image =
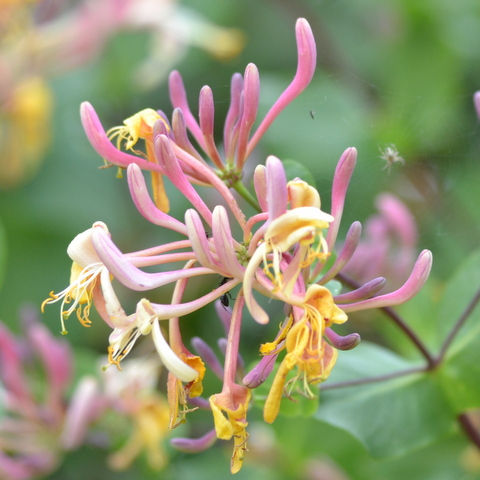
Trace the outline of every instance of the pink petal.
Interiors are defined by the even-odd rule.
[[[217,271],[222,275],[228,276],[227,272],[222,267],[213,257],[210,251],[210,244],[207,238],[206,233],[201,220],[197,212],[190,208],[185,214],[185,223],[191,243],[192,248],[195,253],[199,263],[204,267]]]
[[[476,109],[477,116],[480,120],[480,91],[476,91],[473,97],[475,109]]]
[[[218,287],[211,292],[193,301],[179,304],[151,304],[155,311],[156,317],[160,320],[167,320],[173,318],[184,316],[197,310],[221,297],[241,282],[240,280],[233,280]]]
[[[333,265],[329,270],[317,283],[324,285],[335,277],[343,268],[347,264],[354,254],[359,242],[362,230],[361,222],[353,222],[346,236],[345,242]],[[313,276],[316,277],[317,273],[317,268],[314,269]],[[317,265],[321,268],[323,265],[320,261]]]
[[[84,441],[89,427],[92,420],[98,416],[103,406],[99,400],[100,393],[97,380],[92,377],[83,377],[76,388],[67,411],[64,424],[63,431],[61,435],[60,442],[65,450],[72,450],[78,448]]]
[[[205,450],[211,447],[216,441],[216,431],[213,429],[201,437],[196,439],[184,438],[175,438],[170,440],[171,445],[178,450],[183,451],[189,453],[197,453]]]
[[[213,350],[204,340],[199,337],[192,337],[191,343],[193,347],[197,353],[207,365],[211,370],[219,379],[223,379],[223,368],[218,358]]]
[[[259,363],[243,378],[242,382],[244,386],[251,389],[256,388],[265,382],[275,366],[275,362],[278,355],[278,353],[263,356]]]
[[[181,110],[177,108],[173,111],[172,118],[172,129],[174,134],[175,142],[178,146],[187,152],[201,162],[206,163],[200,154],[198,153],[189,140],[184,119],[183,114]]]
[[[152,273],[146,273],[134,266],[129,260],[116,246],[105,232],[100,228],[94,228],[92,237],[95,249],[107,269],[116,279],[129,288],[135,291],[144,291],[153,289],[174,282],[183,278],[214,273],[212,270],[203,267],[166,272]]]
[[[263,212],[268,211],[267,190],[267,178],[266,167],[262,165],[258,165],[255,169],[254,176],[254,186],[257,198],[258,201]]]
[[[49,393],[52,397],[52,401],[60,401],[64,390],[71,380],[72,374],[72,355],[69,344],[55,338],[46,327],[36,321],[28,327],[27,334],[29,341],[42,360],[48,379]]]
[[[290,103],[307,87],[311,80],[315,71],[316,63],[316,49],[315,40],[310,26],[305,19],[301,18],[296,21],[296,35],[298,58],[297,70],[294,79],[272,107],[260,125],[250,141],[248,146],[247,157],[248,157],[266,131],[270,126],[281,111]]]
[[[269,212],[269,222],[275,219],[286,212],[288,196],[286,174],[282,163],[276,156],[268,156],[266,164],[267,199]]]
[[[224,147],[227,161],[232,161],[234,156],[235,146],[234,130],[239,130],[236,126],[240,113],[240,100],[243,90],[243,77],[238,73],[232,75],[230,93],[230,104],[224,124]]]
[[[359,333],[353,333],[345,336],[341,336],[336,333],[331,329],[327,327],[325,330],[325,335],[333,346],[337,349],[345,351],[350,350],[356,347],[360,343],[361,339]]]
[[[29,401],[31,397],[25,378],[18,346],[16,340],[4,325],[0,323],[0,377],[3,385],[21,401],[24,400]]]
[[[412,214],[405,204],[399,199],[396,196],[389,193],[382,193],[377,198],[375,203],[377,208],[387,222],[389,226],[401,240],[403,246],[411,247],[416,245],[418,237],[415,222]]]
[[[220,205],[214,208],[213,217],[213,222],[212,226],[214,243],[219,260],[223,268],[228,272],[230,277],[242,278],[245,272],[245,268],[239,262],[236,255],[236,251],[227,213],[224,207]]]
[[[139,212],[149,221],[154,224],[176,231],[184,235],[187,235],[186,226],[174,218],[158,209],[151,199],[142,173],[140,167],[132,163],[127,170],[128,183],[132,199]]]
[[[429,276],[432,264],[432,253],[428,250],[423,250],[419,256],[415,264],[410,276],[402,287],[395,291],[387,294],[350,304],[342,305],[343,312],[349,312],[374,308],[397,305],[405,302],[412,298],[418,293],[425,283]]]
[[[342,217],[347,189],[356,164],[357,152],[355,148],[351,147],[346,150],[342,155],[337,165],[334,176],[332,188],[332,203],[331,214],[334,218],[334,220],[330,225],[326,238],[329,249],[331,251],[334,247]]]
[[[241,170],[245,162],[250,132],[255,122],[258,109],[260,88],[260,82],[258,68],[251,62],[246,68],[244,77],[243,98],[243,113],[240,122],[239,127],[237,147],[237,168]]]
[[[378,277],[370,281],[359,288],[355,290],[338,295],[334,297],[335,304],[340,304],[348,302],[357,302],[371,297],[382,289],[385,285],[386,279],[382,277]]]
[[[200,128],[196,120],[192,114],[189,107],[186,92],[181,75],[178,71],[175,70],[170,73],[169,80],[169,89],[171,102],[174,108],[180,108],[185,119],[187,126],[198,143],[203,148],[205,148],[204,139]]]
[[[214,134],[214,102],[212,90],[208,86],[204,86],[200,91],[199,106],[199,114],[200,126],[205,142],[205,151],[219,170],[224,170],[225,166],[219,154],[215,143]]]
[[[120,151],[110,142],[100,121],[96,113],[91,104],[87,102],[83,102],[80,109],[81,119],[85,132],[91,144],[100,156],[113,164],[124,168],[133,163],[137,164],[141,169],[163,173],[160,167],[156,164],[141,158]]]
[[[192,204],[211,227],[212,221],[212,215],[210,210],[192,186],[181,169],[178,162],[169,140],[165,135],[159,135],[155,140],[155,150],[157,159],[159,163],[164,169],[166,174],[172,182],[180,191]]]

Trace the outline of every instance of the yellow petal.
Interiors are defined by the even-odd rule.
[[[216,395],[212,395],[209,399],[209,402],[213,413],[215,429],[217,438],[224,440],[230,440],[233,435],[233,427],[229,420],[225,417],[221,409],[217,406],[216,401]]]
[[[292,209],[309,206],[314,207],[320,209],[321,204],[320,200],[320,196],[317,190],[306,182],[299,179],[298,179],[288,182],[287,186],[290,205]]]

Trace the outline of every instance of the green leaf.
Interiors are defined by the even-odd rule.
[[[331,378],[326,385],[333,389],[325,389],[321,397],[321,404],[315,418],[345,430],[357,438],[374,457],[389,457],[401,455],[430,444],[449,433],[453,428],[455,417],[441,386],[435,376],[427,373],[413,373],[372,383],[340,388],[332,388],[338,382],[379,376],[391,373],[404,371],[416,367],[388,350],[366,343],[351,352],[340,352],[339,359]]]
[[[456,412],[459,413],[467,409],[480,407],[480,316],[480,309],[477,305],[457,334],[450,347],[448,348],[444,362],[439,370],[439,374],[442,380],[444,389]],[[446,287],[439,310],[439,322],[445,338],[472,300],[480,287],[480,250],[473,253],[459,269]]]
[[[446,394],[456,412],[460,413],[468,409],[480,407],[480,346],[480,334],[471,337],[471,341],[462,349],[457,351],[453,356],[447,356],[446,361],[439,370],[439,374]],[[480,315],[477,314],[476,319],[480,324]]]
[[[448,334],[480,288],[480,249],[469,256],[456,272],[444,290],[440,304],[438,321],[442,339],[446,338]],[[477,321],[480,310],[479,305],[470,316],[468,320],[459,332],[448,353],[448,356],[452,356],[472,342],[473,337],[480,333],[480,322]]]

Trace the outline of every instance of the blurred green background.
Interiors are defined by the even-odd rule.
[[[205,83],[213,89],[219,140],[228,103],[230,76],[252,62],[259,67],[261,82],[261,118],[292,78],[296,67],[294,25],[297,17],[308,18],[317,41],[318,67],[312,84],[275,122],[250,160],[252,167],[271,154],[303,163],[312,172],[327,212],[335,163],[346,148],[354,145],[360,154],[348,194],[342,232],[355,220],[363,221],[375,211],[374,200],[379,192],[388,191],[397,194],[415,214],[420,232],[419,249],[430,248],[435,258],[430,288],[433,292],[451,276],[459,262],[478,246],[480,215],[478,188],[480,177],[480,133],[471,95],[480,87],[480,3],[476,0],[284,0],[278,1],[232,0],[179,1],[218,25],[238,28],[245,33],[246,46],[238,56],[222,63],[198,48],[192,48],[176,66],[184,78],[193,112],[197,112],[198,92]],[[123,251],[140,250],[164,241],[165,233],[147,223],[132,206],[125,179],[116,179],[114,169],[97,169],[103,163],[86,140],[79,119],[79,104],[86,99],[93,104],[106,128],[121,124],[125,118],[146,107],[172,112],[165,82],[150,91],[140,91],[131,78],[140,60],[148,54],[149,32],[129,31],[113,36],[98,59],[49,81],[54,93],[53,139],[39,173],[24,186],[0,192],[0,215],[7,247],[5,276],[0,293],[0,318],[18,332],[18,308],[27,301],[39,305],[50,293],[67,287],[71,262],[65,251],[72,238],[100,219],[109,226],[113,239]],[[467,443],[459,434],[404,458],[385,461],[371,460],[357,441],[334,427],[302,419],[279,419],[273,427],[262,425],[258,411],[253,411],[249,423],[265,437],[264,451],[252,445],[238,479],[373,479],[450,480],[479,478],[480,465],[468,461]],[[85,478],[87,467],[89,479],[220,479],[227,478],[230,446],[221,444],[208,452],[191,456],[172,451],[171,464],[161,473],[150,472],[140,461],[131,472],[115,473],[106,470],[103,451],[87,448],[69,455],[60,471],[48,478],[69,480]],[[68,340],[77,347],[105,353],[108,330],[98,319],[89,330],[70,319]],[[215,342],[208,321],[214,313],[210,308],[200,315],[185,321],[187,335],[199,335]],[[384,171],[379,149],[393,143],[406,163]],[[255,360],[255,350],[266,333],[246,321],[245,338],[252,340],[252,350],[243,351],[248,361]],[[61,332],[57,307],[48,307],[42,318],[54,332]],[[182,219],[186,205],[170,187],[174,215]],[[379,324],[370,337],[387,344],[392,335]],[[316,462],[331,469],[315,477],[305,472]],[[125,309],[130,312],[138,298],[126,291]],[[155,300],[167,299],[169,288],[157,293]],[[359,322],[353,314],[351,330],[364,328]]]

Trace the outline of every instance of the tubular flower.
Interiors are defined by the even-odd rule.
[[[113,127],[106,133],[109,139],[117,138],[117,150],[121,148],[122,141],[125,141],[125,150],[130,150],[134,153],[141,156],[145,156],[148,161],[157,164],[153,150],[153,128],[158,119],[163,125],[167,132],[170,130],[168,125],[157,112],[151,109],[145,109],[140,112],[125,120],[123,126]],[[162,175],[158,172],[152,170],[152,186],[154,195],[155,203],[161,211],[169,212],[169,202],[165,190]],[[139,139],[145,140],[146,154],[134,149]]]
[[[128,420],[131,425],[131,432],[125,443],[116,451],[108,457],[108,465],[115,470],[124,470],[129,467],[136,457],[144,451],[149,465],[152,469],[159,470],[167,464],[167,455],[162,444],[169,433],[168,423],[169,409],[165,397],[155,390],[160,372],[160,366],[154,357],[149,356],[130,359],[125,362],[125,368],[121,372],[111,369],[104,375],[104,388],[108,406],[117,414]]]
[[[275,346],[275,354],[286,348],[287,353],[280,365],[267,398],[264,409],[264,418],[269,424],[274,421],[279,411],[282,394],[286,383],[288,392],[292,391],[293,387],[298,380],[303,381],[303,393],[308,398],[316,397],[308,385],[317,384],[327,379],[329,374],[335,363],[338,354],[337,350],[324,340],[325,329],[333,324],[342,324],[348,319],[346,315],[334,302],[329,289],[315,284],[310,286],[305,295],[304,302],[301,306],[304,312],[300,315],[292,313],[279,339],[281,343],[275,342],[269,345],[262,346],[261,352],[265,354],[271,354]],[[287,381],[287,374],[297,366],[297,372],[294,377]],[[299,310],[293,309],[294,313]]]
[[[247,445],[248,434],[246,428],[248,424],[246,420],[248,407],[252,392],[244,386],[234,383],[237,371],[239,339],[244,301],[243,292],[240,291],[233,310],[228,335],[227,349],[225,353],[225,364],[222,393],[210,396],[209,403],[212,411],[217,438],[224,440],[234,439],[234,447],[231,462],[231,473],[237,473],[241,468]]]
[[[202,88],[199,98],[199,121],[195,119],[188,104],[186,92],[181,75],[174,70],[169,77],[170,98],[175,109],[172,117],[171,128],[165,123],[166,116],[161,112],[157,113],[152,110],[143,110],[125,121],[125,127],[117,127],[105,132],[92,106],[86,102],[81,107],[82,122],[88,137],[93,146],[106,161],[125,169],[130,163],[136,163],[142,168],[152,171],[153,176],[166,173],[160,159],[154,160],[149,137],[152,130],[167,135],[173,151],[178,158],[179,166],[188,178],[195,183],[212,186],[218,189],[220,182],[235,188],[243,195],[248,196],[240,182],[244,164],[262,136],[282,110],[306,88],[312,79],[316,63],[316,46],[310,26],[305,19],[298,19],[296,26],[296,34],[298,58],[297,72],[292,82],[281,95],[262,121],[254,134],[250,135],[258,112],[260,83],[258,69],[254,64],[247,65],[243,78],[239,72],[232,77],[230,106],[224,125],[224,141],[225,158],[221,157],[214,140],[214,102],[212,90],[207,86]],[[146,138],[148,163],[137,156],[120,152],[120,141],[123,137],[127,140],[126,149],[130,151],[138,138]],[[187,131],[191,134],[213,165],[209,166],[202,156],[193,146],[188,137]],[[109,139],[118,135],[117,149],[110,144]],[[161,210],[166,211],[161,205],[156,203]],[[154,196],[157,201],[157,196],[154,189]],[[232,196],[229,200],[235,202]],[[157,114],[158,120],[154,122]],[[147,135],[142,136],[141,131]]]
[[[89,316],[94,294],[96,290],[98,295],[98,281],[100,277],[106,298],[108,298],[110,307],[119,308],[118,300],[111,288],[110,275],[97,255],[92,242],[92,234],[93,228],[101,228],[108,234],[108,227],[102,222],[96,222],[92,228],[78,235],[70,244],[67,250],[69,257],[73,260],[70,279],[70,285],[62,291],[56,294],[51,292],[49,298],[42,303],[42,312],[46,304],[55,303],[61,300],[61,312],[62,334],[68,333],[63,322],[75,311],[77,318],[83,326],[89,327],[91,323]]]
[[[24,331],[21,337],[16,337],[0,322],[0,391],[2,399],[2,414],[0,418],[0,478],[17,480],[37,478],[47,476],[56,469],[66,451],[78,447],[84,442],[88,429],[102,412],[103,408],[99,396],[98,382],[91,377],[83,377],[74,389],[71,399],[66,400],[66,393],[72,381],[72,353],[68,345],[59,339],[53,337],[46,327],[39,322],[35,310],[27,307],[22,313]],[[40,373],[45,376],[45,384],[41,385],[38,378]]]
[[[331,216],[314,207],[300,207],[289,211],[272,221],[265,232],[264,241],[256,250],[249,264],[246,275],[250,274],[262,261],[264,265],[264,273],[272,282],[275,291],[282,290],[286,297],[290,294],[301,268],[308,266],[316,259],[323,258],[328,254],[328,248],[322,234],[322,230],[328,228],[329,223],[334,220]],[[285,288],[281,268],[281,262],[283,258],[283,254],[291,250],[293,246],[298,246],[291,264],[297,263],[299,268],[290,280],[289,288]]]
[[[421,253],[407,281],[398,289],[384,295],[377,295],[387,281],[383,278],[372,279],[358,289],[333,296],[328,287],[352,257],[360,241],[362,227],[358,221],[352,224],[338,253],[333,256],[348,187],[356,162],[356,150],[350,147],[342,154],[333,177],[331,213],[322,211],[319,191],[301,179],[288,180],[281,160],[269,155],[265,165],[256,166],[253,180],[254,194],[241,183],[243,166],[263,134],[283,108],[309,84],[315,68],[315,45],[310,27],[303,18],[296,23],[298,68],[294,79],[260,123],[254,134],[250,135],[257,113],[259,85],[257,68],[249,64],[243,77],[237,74],[232,78],[232,98],[224,129],[224,159],[213,141],[213,95],[207,86],[200,93],[199,123],[192,115],[180,76],[175,71],[170,78],[170,93],[175,109],[170,126],[162,112],[144,111],[126,120],[125,125],[106,134],[91,104],[84,103],[81,108],[82,121],[91,143],[106,161],[126,170],[131,197],[140,214],[151,223],[175,232],[181,239],[137,252],[122,253],[101,223],[95,224],[87,235],[94,259],[79,264],[85,269],[94,262],[101,272],[95,285],[77,292],[76,284],[47,302],[74,298],[77,308],[85,290],[104,320],[113,330],[110,336],[109,362],[118,366],[141,336],[151,334],[160,359],[169,372],[167,389],[170,408],[169,427],[173,428],[185,421],[186,414],[200,407],[212,410],[217,439],[235,439],[230,471],[237,472],[241,467],[247,440],[247,411],[254,389],[263,383],[274,370],[276,359],[281,359],[264,407],[265,420],[272,423],[278,415],[282,394],[291,397],[298,383],[302,394],[310,398],[316,396],[313,387],[327,379],[335,363],[339,350],[349,350],[359,344],[360,336],[354,333],[343,337],[334,332],[335,325],[346,322],[348,312],[403,303],[415,295],[428,278],[432,261],[431,252]],[[268,324],[271,315],[257,302],[256,295],[283,302],[286,317],[275,340],[260,347],[262,360],[245,376],[240,355],[241,326],[244,305],[257,323]],[[190,353],[183,343],[180,327],[180,319],[215,301],[228,338],[218,340],[226,358],[222,366],[210,347],[200,338],[193,343],[201,358]],[[191,204],[181,220],[170,217],[150,196],[141,169],[165,176]],[[132,291],[147,292],[171,283],[176,285],[170,302],[159,304],[142,298],[133,314],[126,315],[110,285],[113,278]],[[184,299],[190,278],[211,276],[218,285],[188,300]],[[210,396],[210,401],[202,397],[205,365],[224,381],[221,392]],[[173,443],[183,450],[198,451],[212,445],[214,435],[210,432],[197,439],[178,439]],[[198,184],[213,187],[223,199],[225,205],[209,206],[194,187]],[[147,144],[146,158],[121,151],[109,141],[116,135],[134,153],[135,142],[143,138]],[[258,212],[246,217],[229,188],[234,187]],[[190,142],[187,130],[213,164],[208,164]],[[164,335],[160,324],[168,319],[168,340]],[[156,273],[142,268],[162,265],[162,270]],[[167,266],[181,262],[183,268]],[[235,298],[228,295],[236,287]]]
[[[246,416],[249,402],[251,394],[250,390],[244,387],[238,386],[238,391],[230,395],[222,394],[212,395],[209,400],[214,419],[215,427],[217,438],[224,440],[230,440],[233,436],[234,440],[234,450],[231,461],[231,473],[237,473],[241,468],[244,457],[244,453],[247,449],[247,444],[248,434],[246,430],[247,425]]]

